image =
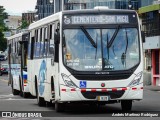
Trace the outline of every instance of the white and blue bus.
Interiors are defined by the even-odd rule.
[[[27,97],[30,95],[28,86],[27,77],[27,65],[28,45],[28,41],[29,37],[27,31],[25,31],[14,35],[10,37],[8,37],[8,42],[7,40],[8,46],[8,55],[9,73],[9,84],[11,84],[12,91],[13,95],[20,95],[26,98]]]
[[[121,102],[122,110],[131,110],[133,100],[139,100],[143,99],[143,65],[142,42],[139,20],[136,12],[132,10],[113,10],[96,8],[98,9],[86,10],[64,11],[57,13],[33,23],[29,26],[30,36],[28,54],[28,74],[29,90],[32,95],[37,97],[38,105],[43,106],[47,102],[54,101],[56,111],[62,111],[67,103],[78,102],[85,102],[89,104],[104,104]]]

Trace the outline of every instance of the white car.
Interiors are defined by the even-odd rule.
[[[0,54],[4,53],[2,52],[4,51],[0,51]]]
[[[4,54],[0,54],[0,61],[5,61],[7,58]]]

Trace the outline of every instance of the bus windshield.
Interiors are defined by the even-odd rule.
[[[131,68],[138,64],[140,60],[140,56],[138,31],[137,28],[131,28],[119,27],[115,28],[107,29],[87,28],[67,29],[63,30],[64,35],[63,46],[64,64],[68,67],[74,70],[81,71],[109,71],[122,70],[126,70]]]

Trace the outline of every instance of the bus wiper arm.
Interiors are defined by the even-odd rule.
[[[86,36],[92,45],[96,48],[97,48],[97,46],[93,39],[92,38],[87,31],[82,25],[81,27],[80,27],[83,32]]]
[[[120,24],[115,31],[112,37],[107,46],[109,48],[110,48],[118,33],[120,28]]]

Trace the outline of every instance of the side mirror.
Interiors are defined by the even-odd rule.
[[[145,41],[145,36],[144,31],[141,31],[142,42],[144,43]]]

